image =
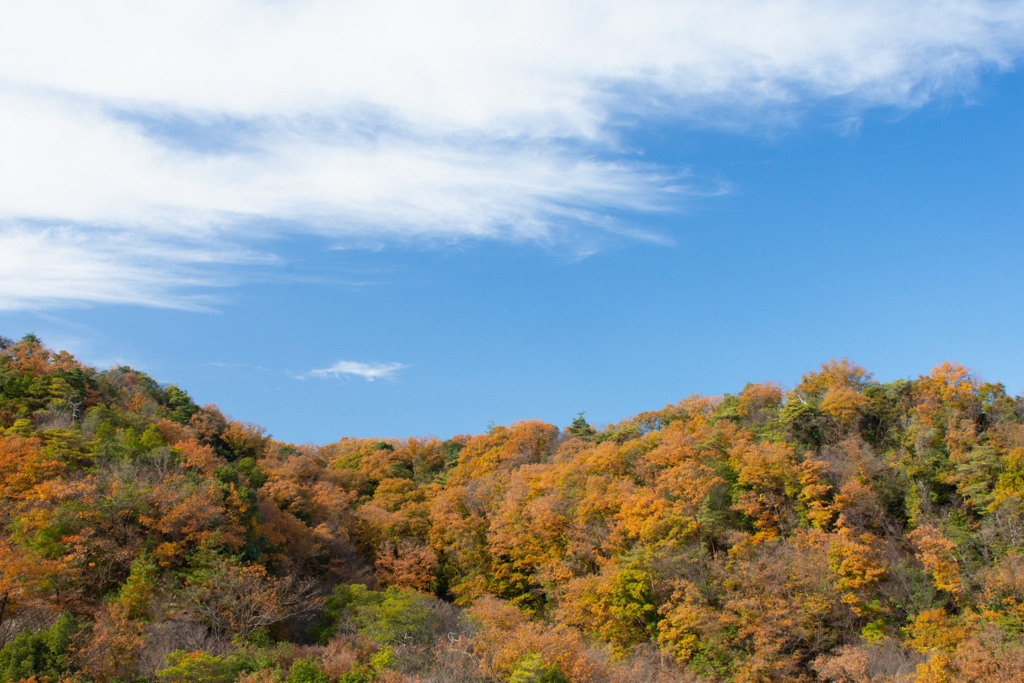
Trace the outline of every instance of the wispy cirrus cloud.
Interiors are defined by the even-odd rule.
[[[398,362],[385,363],[364,363],[352,361],[339,360],[328,368],[312,370],[303,377],[334,378],[357,376],[371,382],[377,379],[392,380],[399,371],[410,366]]]
[[[204,244],[165,235],[138,236],[127,230],[96,229],[82,230],[75,226],[14,223],[0,226],[0,311],[48,308],[57,305],[84,305],[96,303],[114,303],[208,311],[221,299],[212,293],[234,284],[232,279],[211,272],[210,265],[267,263],[275,261],[272,255],[257,253],[235,244],[210,242]]]
[[[553,243],[584,231],[666,241],[625,225],[613,215],[675,210],[694,197],[728,193],[729,184],[693,177],[687,170],[647,164],[621,145],[617,131],[644,121],[672,121],[737,130],[796,125],[806,111],[828,100],[851,120],[872,106],[912,109],[944,94],[969,89],[980,69],[1012,69],[1024,51],[1024,3],[975,0],[843,2],[802,0],[693,2],[651,0],[486,4],[449,0],[427,4],[401,1],[264,3],[222,0],[164,3],[35,1],[4,3],[0,10],[0,253],[1,306],[17,309],[96,302],[199,308],[216,285],[231,284],[208,275],[210,263],[246,265],[273,259],[273,239],[295,233],[320,235],[332,242],[508,240]]]

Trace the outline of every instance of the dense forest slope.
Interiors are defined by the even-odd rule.
[[[792,392],[773,384],[749,384],[736,395],[690,398],[595,431],[580,416],[566,429],[528,420],[450,439],[345,439],[323,446],[278,443],[256,425],[227,419],[214,405],[197,406],[183,390],[126,367],[98,371],[28,337],[0,342],[0,680],[209,682],[554,681],[1024,681],[1024,400],[954,364],[941,364],[926,376],[879,385],[866,370],[841,359],[806,374]]]

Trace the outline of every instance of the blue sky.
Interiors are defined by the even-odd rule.
[[[737,392],[748,381],[775,380],[789,386],[829,357],[850,357],[883,381],[921,374],[945,359],[962,362],[1016,394],[1024,390],[1021,258],[1024,254],[1024,3],[996,3],[704,3],[522,3],[483,10],[473,3],[288,3],[188,2],[163,5],[9,3],[0,14],[0,333],[15,338],[29,331],[95,365],[129,364],[290,442],[330,442],[342,436],[452,435],[531,417],[564,426],[582,409],[592,423],[610,422],[697,393]]]

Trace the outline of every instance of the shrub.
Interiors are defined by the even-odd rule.
[[[55,624],[34,634],[24,631],[0,651],[0,681],[6,683],[20,681],[34,677],[43,680],[58,681],[67,671],[67,654],[72,638],[79,630],[76,620],[66,613],[61,615]]]
[[[367,590],[362,584],[349,585],[339,585],[325,601],[325,609],[316,623],[306,631],[308,637],[325,645],[339,628],[362,635],[381,645],[390,644],[411,644],[425,646],[432,644],[441,621],[432,608],[437,599],[413,590],[390,587],[384,592]]]
[[[330,683],[330,679],[324,671],[319,658],[314,656],[297,659],[293,664],[286,679],[286,683]]]
[[[341,584],[333,589],[332,594],[324,600],[324,609],[315,623],[307,629],[306,634],[310,639],[322,645],[326,645],[334,635],[342,618],[348,611],[354,600],[357,589],[365,590],[365,586]]]
[[[165,656],[169,666],[155,673],[163,683],[232,683],[239,672],[240,668],[236,658],[226,655],[215,656],[202,651],[189,653],[179,650]]]
[[[359,629],[359,633],[381,644],[412,644],[425,646],[432,643],[440,621],[431,608],[434,598],[411,590],[406,590],[390,587],[384,592],[366,596],[356,607],[353,620]]]
[[[530,654],[520,659],[508,683],[569,683],[568,679],[556,665],[546,667],[543,660],[538,654]]]

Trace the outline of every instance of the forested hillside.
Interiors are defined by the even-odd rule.
[[[127,367],[96,370],[30,336],[0,342],[0,680],[333,683],[380,681],[508,682],[831,681],[1024,681],[1024,401],[956,364],[940,364],[927,376],[881,384],[866,370],[842,359],[807,373],[791,391],[774,384],[749,384],[735,395],[690,398],[594,431],[581,415],[565,429],[529,419],[475,435],[341,440],[322,446],[276,442],[258,425],[228,419],[213,405],[197,406],[184,390]]]

